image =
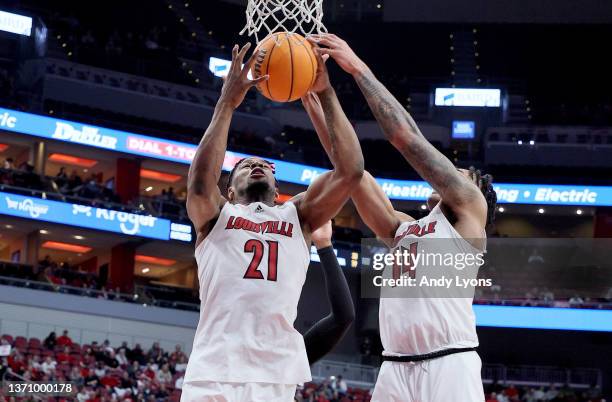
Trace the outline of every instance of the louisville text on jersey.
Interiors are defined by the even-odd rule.
[[[400,234],[396,236],[394,240],[394,244],[396,245],[405,237],[409,235],[420,237],[433,233],[435,233],[435,228],[438,221],[432,221],[425,225],[421,225],[417,223],[410,225]]]
[[[262,233],[277,234],[289,237],[292,237],[293,223],[282,221],[265,221],[260,223],[256,223],[245,218],[241,217],[229,216],[225,229],[228,230],[232,229],[249,231],[257,233]]]

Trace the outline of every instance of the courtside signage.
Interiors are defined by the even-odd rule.
[[[162,240],[174,239],[184,241],[191,241],[191,226],[173,223],[166,219],[83,205],[24,196],[10,193],[0,192],[0,214],[36,220],[69,225],[118,233]]]
[[[0,130],[8,131],[94,147],[141,156],[186,164],[190,164],[196,150],[196,145],[120,131],[11,110],[0,108]],[[497,192],[499,203],[518,204],[596,206],[612,206],[612,186],[554,185],[498,183],[494,187]],[[389,198],[396,200],[417,201],[425,201],[433,191],[425,181],[413,181],[376,178],[377,181]],[[269,160],[275,164],[277,180],[285,182],[304,185],[308,185],[327,170],[326,169],[278,160]],[[227,151],[222,169],[229,172],[237,161],[251,155]],[[176,231],[176,237],[182,237],[182,232]]]
[[[612,310],[577,309],[571,308],[557,308],[535,307],[477,305],[476,305],[472,305],[476,316],[476,325],[483,327],[524,328],[533,329],[558,330],[591,331],[612,332]]]

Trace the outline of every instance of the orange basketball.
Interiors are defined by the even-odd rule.
[[[317,67],[317,61],[311,45],[305,38],[298,34],[292,33],[280,32],[271,34],[261,41],[255,50],[256,56],[256,61],[252,68],[252,72],[254,79],[263,75],[269,75],[269,79],[256,86],[264,96],[276,102],[288,102],[296,100],[305,95],[315,81]]]

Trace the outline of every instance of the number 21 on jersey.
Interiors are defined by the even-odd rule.
[[[253,257],[244,275],[243,279],[266,279],[269,281],[277,281],[278,244],[278,242],[269,240],[265,241],[268,247],[268,265],[267,278],[264,278],[264,275],[260,269],[260,265],[265,253],[265,243],[256,239],[250,239],[244,244],[244,253],[253,253]]]

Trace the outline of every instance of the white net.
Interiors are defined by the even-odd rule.
[[[323,33],[328,31],[322,22],[323,14],[323,0],[248,0],[248,3],[246,12],[247,22],[240,34],[255,35],[256,41],[258,43],[269,34],[281,31],[293,33],[299,33],[305,36],[316,33]]]

